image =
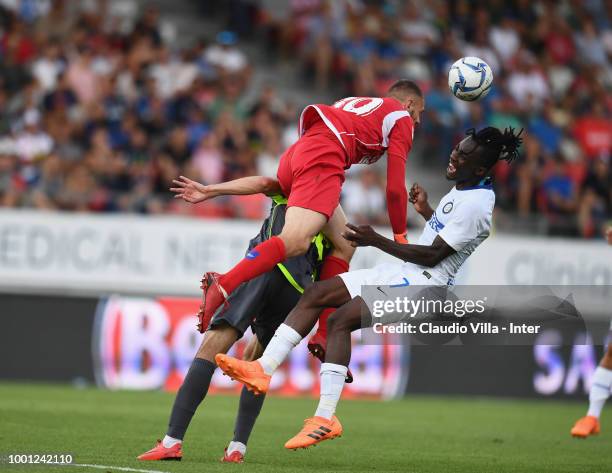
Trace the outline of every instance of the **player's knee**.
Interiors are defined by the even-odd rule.
[[[299,301],[299,305],[315,306],[317,301],[318,301],[322,294],[319,284],[316,283],[309,286],[305,289],[303,294]]]
[[[329,286],[325,282],[317,282],[306,288],[301,298],[299,304],[303,303],[312,308],[322,308],[335,306],[333,303],[334,294],[329,290]]]
[[[333,257],[339,258],[349,263],[351,260],[355,251],[356,250],[346,241],[342,244],[334,244],[331,253],[330,251],[330,256],[335,256]]]

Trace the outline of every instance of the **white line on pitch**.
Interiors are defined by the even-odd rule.
[[[143,473],[171,473],[167,472],[158,470],[152,470],[138,469],[126,467],[112,466],[92,464],[81,464],[74,463],[70,464],[65,464],[65,466],[71,466],[88,468],[103,469],[107,469],[121,471]]]

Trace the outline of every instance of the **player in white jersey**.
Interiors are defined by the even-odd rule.
[[[521,143],[520,134],[509,128],[502,132],[496,128],[489,127],[477,132],[469,130],[466,137],[452,150],[446,173],[447,179],[455,181],[456,185],[441,201],[435,211],[428,205],[426,192],[416,184],[410,191],[410,201],[427,222],[417,244],[401,244],[380,235],[369,226],[346,225],[349,230],[343,235],[354,246],[373,246],[400,259],[402,263],[386,263],[373,268],[344,273],[336,277],[316,283],[306,290],[297,305],[278,329],[261,358],[249,363],[226,355],[218,355],[215,359],[219,367],[232,378],[242,382],[257,394],[267,392],[272,373],[285,360],[289,353],[313,327],[321,311],[327,307],[339,307],[328,321],[328,341],[325,361],[321,366],[321,398],[315,416],[306,420],[302,430],[284,445],[288,449],[303,448],[340,435],[343,429],[334,414],[342,391],[351,353],[351,332],[363,327],[363,315],[370,312],[360,294],[363,285],[452,285],[455,274],[472,252],[489,236],[495,197],[488,175],[499,160],[512,161],[518,157],[518,149]]]
[[[612,342],[610,342],[602,359],[593,376],[589,396],[589,406],[587,415],[579,419],[574,425],[571,430],[571,436],[578,438],[586,438],[589,436],[599,434],[600,430],[600,425],[599,418],[607,399],[612,393]],[[612,245],[612,227],[609,227],[606,232],[606,236],[608,244]],[[610,327],[610,332],[611,336],[608,340],[612,340],[612,321]]]

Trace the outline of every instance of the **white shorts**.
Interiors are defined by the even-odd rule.
[[[351,271],[338,275],[343,281],[351,297],[361,296],[362,286],[374,285],[389,286],[430,285],[445,285],[446,283],[438,281],[430,273],[428,278],[423,269],[411,263],[384,263],[371,268]]]

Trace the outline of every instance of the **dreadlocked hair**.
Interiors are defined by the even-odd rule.
[[[467,131],[466,135],[471,136],[478,146],[482,148],[481,152],[486,165],[490,168],[501,159],[510,163],[518,159],[519,155],[519,148],[523,141],[521,137],[523,129],[516,133],[514,128],[510,127],[505,129],[503,133],[497,128],[493,127],[486,127],[477,132],[472,128]]]

